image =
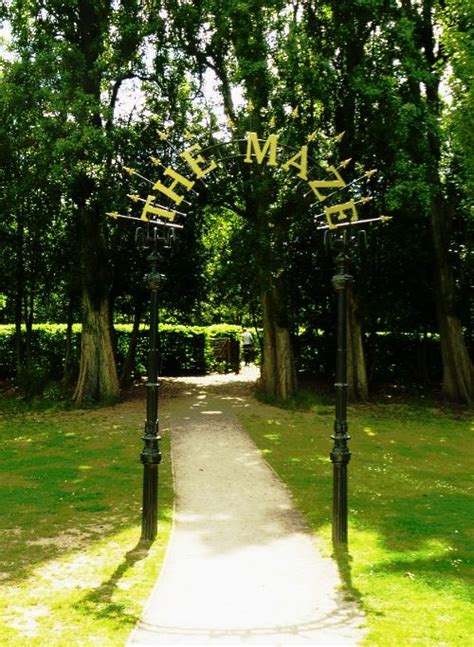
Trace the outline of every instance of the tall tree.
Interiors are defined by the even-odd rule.
[[[126,0],[116,3],[106,0],[78,0],[74,2],[32,0],[26,3],[10,2],[7,16],[12,25],[15,50],[20,58],[30,57],[38,62],[39,81],[49,93],[49,112],[64,123],[62,135],[56,142],[54,171],[63,173],[63,201],[70,203],[77,226],[69,230],[79,233],[77,254],[82,283],[82,338],[80,372],[74,398],[79,404],[87,398],[100,399],[117,397],[119,390],[113,348],[109,292],[112,279],[104,216],[113,195],[110,173],[114,147],[114,120],[120,88],[124,81],[141,74],[144,66],[140,48],[151,30],[158,31],[157,22],[151,19],[148,8],[158,20],[156,5],[142,9],[139,2]]]
[[[435,35],[436,25],[435,13],[441,6],[433,0],[424,0],[421,5],[405,0],[402,4],[404,18],[412,28],[414,37],[411,61],[407,61],[407,78],[414,102],[424,106],[426,123],[425,156],[426,179],[429,187],[428,205],[434,252],[434,285],[443,364],[443,393],[448,399],[471,403],[474,396],[474,372],[464,338],[459,315],[459,294],[455,279],[450,251],[454,213],[448,201],[442,179],[443,135],[440,129],[442,106],[440,91],[440,76],[444,53]],[[417,61],[418,67],[412,64]]]
[[[236,142],[250,130],[265,140],[274,128],[284,125],[286,116],[285,107],[291,109],[291,105],[282,94],[278,94],[278,76],[274,68],[277,58],[270,45],[271,36],[285,27],[279,16],[281,10],[288,10],[284,1],[266,2],[255,0],[232,3],[210,0],[194,4],[192,11],[182,3],[169,3],[168,7],[180,47],[192,56],[200,75],[210,71],[216,76],[226,116]],[[293,395],[296,388],[296,373],[290,333],[291,318],[287,305],[287,277],[284,260],[291,210],[283,207],[281,197],[277,200],[278,184],[265,168],[242,164],[235,169],[239,176],[242,190],[233,209],[243,217],[244,233],[253,243],[246,250],[252,250],[252,266],[255,279],[259,287],[264,329],[261,385],[270,394],[285,399]],[[234,103],[234,90],[241,87],[248,109]]]
[[[50,176],[50,167],[55,138],[61,130],[48,113],[49,104],[45,90],[40,81],[37,64],[32,57],[25,57],[21,60],[5,61],[2,66],[0,113],[1,117],[0,136],[1,144],[0,171],[0,205],[3,215],[1,225],[2,235],[2,286],[0,291],[8,296],[9,309],[16,326],[16,355],[17,373],[23,368],[30,369],[32,364],[31,349],[32,327],[41,294],[51,291],[51,258],[57,251],[62,232],[58,229],[58,213],[60,209],[60,190],[58,182]],[[23,324],[27,328],[24,336],[20,330]]]
[[[77,8],[68,18],[73,18],[72,23],[61,25],[72,55],[69,68],[73,74],[71,88],[73,107],[83,140],[76,151],[76,166],[71,188],[71,196],[76,206],[80,224],[80,250],[82,285],[82,327],[80,372],[74,398],[80,404],[87,396],[97,399],[117,397],[119,389],[112,342],[109,300],[111,277],[103,221],[103,207],[101,199],[108,197],[100,192],[100,177],[94,167],[104,161],[104,127],[101,107],[101,91],[105,69],[101,60],[104,56],[109,32],[111,7],[109,2],[90,2],[86,0],[79,0]]]

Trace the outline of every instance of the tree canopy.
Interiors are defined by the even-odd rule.
[[[342,174],[346,183],[365,178],[353,186],[353,200],[372,197],[359,211],[367,219],[389,214],[391,224],[370,223],[368,251],[353,259],[354,284],[349,302],[352,396],[366,398],[370,374],[363,350],[369,336],[381,332],[440,334],[445,397],[472,402],[472,309],[469,305],[472,272],[473,174],[473,50],[474,10],[467,0],[340,1],[222,0],[135,2],[10,0],[1,4],[0,16],[6,29],[0,76],[0,233],[2,240],[0,317],[17,325],[17,371],[32,367],[29,338],[18,333],[41,321],[83,321],[82,352],[75,399],[114,397],[119,389],[114,356],[113,322],[144,318],[148,296],[143,279],[147,264],[133,241],[133,222],[107,219],[107,211],[139,217],[144,205],[126,195],[149,196],[146,181],[170,183],[168,169],[191,176],[183,151],[217,161],[219,168],[196,180],[186,207],[166,197],[168,207],[186,212],[175,253],[167,261],[168,282],[161,296],[164,319],[190,323],[239,322],[263,327],[262,384],[269,394],[285,398],[295,393],[299,351],[293,343],[299,330],[332,332],[332,260],[325,253],[317,215],[325,210],[325,193],[303,190],[310,178],[329,181]],[[256,133],[258,147],[278,137],[279,164],[268,163],[272,145],[254,165],[245,162],[248,133]]]

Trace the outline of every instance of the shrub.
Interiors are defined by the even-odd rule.
[[[62,379],[63,373],[64,361],[66,350],[66,332],[67,326],[63,324],[39,324],[34,326],[31,335],[31,348],[32,366],[29,370],[37,374],[40,367],[46,381]],[[15,350],[16,340],[16,334],[14,325],[2,325],[0,329],[0,379],[6,379],[14,377],[16,372],[16,354]],[[81,325],[74,324],[72,334],[72,356],[71,361],[73,365],[77,365],[79,360],[80,346],[80,337]],[[25,345],[26,337],[26,330],[22,329],[22,344]],[[28,379],[25,373],[24,382]]]
[[[409,386],[431,382],[440,383],[442,368],[438,336],[413,333],[373,333],[365,337],[365,342],[368,376],[371,383],[389,383]],[[241,332],[240,326],[226,324],[203,327],[166,324],[160,324],[160,360],[159,373],[163,375],[204,374],[214,371],[236,370],[238,359],[235,352],[231,362],[219,360],[213,349],[213,340],[224,337],[239,342]],[[32,367],[28,373],[24,371],[16,378],[21,385],[32,393],[41,391],[48,381],[60,380],[63,376],[63,371],[66,348],[66,324],[39,324],[33,327],[31,343]],[[301,331],[295,343],[298,370],[329,379],[333,378],[335,361],[335,341],[334,334],[308,328]],[[16,368],[15,343],[15,329],[13,325],[0,326],[0,380],[15,378]],[[133,377],[137,379],[147,373],[148,329],[144,324],[139,331]],[[128,350],[132,331],[132,324],[117,324],[115,328],[117,365],[120,371]],[[71,365],[77,369],[80,355],[80,325],[75,324],[72,332]]]
[[[220,366],[214,355],[211,340],[217,337],[226,337],[236,340],[240,338],[240,326],[216,325],[207,327],[160,324],[160,374],[173,376],[187,374],[204,374],[218,369],[225,370],[231,367]],[[31,339],[31,354],[34,364],[29,370],[23,369],[16,378],[22,389],[28,389],[32,395],[39,394],[50,380],[60,380],[63,376],[64,363],[66,350],[66,324],[38,324],[33,327]],[[4,380],[15,377],[16,369],[15,341],[15,327],[11,325],[0,326],[0,379]],[[148,327],[142,326],[139,332],[133,376],[137,378],[146,374],[148,349]],[[116,353],[119,372],[128,350],[133,325],[117,324],[115,332]],[[81,325],[74,324],[72,334],[71,363],[77,370],[80,354],[80,341]],[[22,334],[25,343],[26,333],[23,329]]]
[[[365,335],[364,342],[366,357],[366,363],[369,382],[380,384],[398,384],[409,386],[416,384],[439,383],[442,377],[442,365],[438,335],[423,335],[416,333],[385,333],[379,332]],[[334,377],[336,351],[334,330],[329,334],[320,330],[306,329],[299,336],[296,344],[298,369],[328,379]]]
[[[44,389],[48,381],[48,373],[47,368],[34,363],[30,368],[23,367],[20,371],[17,377],[17,383],[27,400],[29,400],[38,395],[42,395]]]

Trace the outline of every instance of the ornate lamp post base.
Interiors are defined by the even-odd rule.
[[[154,540],[157,534],[158,488],[158,464],[144,464],[143,487],[143,503],[142,524],[141,539],[148,541]],[[161,460],[161,454],[158,459]]]
[[[348,540],[347,522],[348,514],[348,490],[347,465],[350,460],[351,454],[347,446],[347,442],[350,438],[348,434],[340,435],[336,433],[331,437],[334,441],[334,447],[330,454],[330,457],[333,464],[333,503],[332,526],[332,540],[334,545],[343,544],[347,544]]]

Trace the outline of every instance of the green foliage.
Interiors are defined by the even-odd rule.
[[[474,120],[474,85],[472,81],[474,77],[474,9],[472,3],[466,0],[448,0],[444,5],[444,10],[440,12],[439,17],[442,26],[441,39],[449,61],[448,78],[449,93],[445,115],[446,136],[449,141],[449,153],[455,157],[457,164],[451,168],[451,173],[454,171],[461,192],[466,192],[465,208],[469,210],[472,219],[474,206],[474,138],[472,125]]]
[[[441,362],[438,336],[413,333],[379,333],[365,336],[365,341],[369,378],[373,386],[388,384],[411,390],[439,383],[441,371]],[[229,324],[217,324],[210,326],[189,326],[170,324],[160,324],[160,359],[159,374],[168,376],[205,374],[209,372],[231,370],[232,366],[219,363],[213,352],[211,340],[218,338],[230,338],[240,343],[241,327]],[[55,392],[59,400],[64,398],[64,392],[55,382],[63,377],[66,328],[65,324],[39,324],[33,327],[32,340],[32,367],[22,369],[16,383],[28,398],[43,394],[46,399],[53,400]],[[306,327],[294,340],[299,372],[319,377],[325,381],[330,381],[333,377],[335,351],[333,334]],[[0,326],[0,379],[12,379],[15,375],[15,326]],[[148,329],[142,324],[139,333],[135,361],[132,376],[138,381],[147,373]],[[132,324],[116,324],[115,333],[117,364],[121,367],[128,351],[132,330]],[[72,338],[72,365],[78,367],[81,325],[74,324]]]
[[[211,340],[217,337],[227,337],[240,341],[240,327],[228,324],[213,325],[209,327],[160,324],[160,374],[166,375],[203,374],[225,368],[218,365],[212,351]],[[66,344],[66,324],[38,324],[33,327],[31,352],[33,360],[32,366],[23,368],[17,379],[17,384],[28,398],[42,394],[49,381],[61,379],[63,375]],[[13,325],[0,326],[0,356],[2,360],[0,367],[0,379],[12,379],[15,375],[15,329]],[[143,325],[139,334],[133,375],[138,380],[146,374],[148,347],[148,329]],[[116,324],[116,343],[117,361],[120,369],[125,358],[130,341],[132,326],[127,324]],[[74,324],[72,333],[71,364],[77,367],[79,359],[81,325]],[[47,394],[50,399],[54,388],[52,384]]]
[[[240,327],[226,324],[216,325],[206,327],[165,324],[160,324],[160,361],[159,374],[171,376],[190,374],[199,375],[220,369],[212,352],[211,339],[218,337],[227,337],[240,340]],[[148,346],[148,330],[143,329],[138,340],[134,375],[138,377],[146,373]],[[119,367],[125,355],[128,345],[131,326],[123,325],[117,325],[117,354]]]
[[[439,336],[414,333],[391,332],[383,333],[365,334],[364,339],[368,376],[371,386],[392,385],[411,391],[428,387],[440,382],[442,369],[441,362]],[[307,329],[301,333],[295,341],[298,359],[297,364],[300,371],[329,380],[333,375],[336,353],[334,332],[329,334],[311,329]]]
[[[38,324],[33,327],[31,338],[31,345],[32,367],[24,366],[18,378],[19,384],[27,395],[32,396],[41,394],[48,381],[61,379],[63,375],[64,363],[66,348],[66,332],[67,326],[63,324]],[[0,326],[0,357],[2,358],[0,366],[0,379],[14,378],[16,369],[15,344],[16,333],[13,325]],[[72,363],[76,365],[79,360],[80,338],[80,325],[73,325],[71,356]],[[26,332],[23,326],[22,336],[24,339]]]
[[[27,400],[31,400],[35,396],[42,395],[49,378],[48,369],[43,365],[34,364],[30,367],[25,367],[20,370],[16,380],[17,385],[24,395]]]
[[[472,310],[469,306],[473,194],[473,9],[470,0],[457,0],[396,3],[379,0],[292,3],[279,0],[260,0],[144,3],[54,3],[54,7],[16,0],[0,6],[0,16],[11,24],[11,58],[0,62],[0,235],[2,243],[0,270],[0,322],[62,321],[79,319],[79,291],[85,282],[99,297],[112,288],[115,321],[130,320],[148,299],[142,276],[147,272],[145,255],[137,253],[130,221],[104,223],[107,209],[139,215],[139,205],[131,205],[126,193],[145,194],[140,178],[123,178],[123,162],[154,180],[161,171],[151,164],[150,155],[187,174],[179,152],[196,141],[224,167],[196,184],[179,247],[164,269],[169,279],[160,296],[172,323],[248,322],[260,326],[260,296],[278,276],[289,295],[285,323],[329,330],[333,292],[331,287],[332,259],[326,258],[304,187],[276,168],[241,163],[237,141],[250,129],[263,137],[274,131],[290,152],[307,143],[310,151],[309,176],[322,176],[321,163],[353,158],[343,177],[352,181],[361,169],[378,168],[377,175],[359,189],[375,198],[360,210],[367,218],[385,213],[394,217],[387,227],[373,226],[365,261],[354,258],[353,267],[362,323],[372,340],[377,330],[418,333],[437,330],[436,304],[442,299],[433,289],[433,234],[430,210],[434,197],[441,197],[445,209],[437,234],[455,278],[441,311],[452,308],[472,341]],[[179,333],[167,339],[169,350],[188,371],[210,364],[203,339],[186,352]],[[29,361],[28,337],[21,348],[5,343],[7,369]],[[331,355],[329,348],[306,362],[304,353],[316,354],[311,344],[301,350],[301,366],[319,364]],[[139,104],[144,102],[146,112],[122,99],[130,87],[140,88]],[[49,372],[61,373],[61,361],[50,353]],[[399,380],[411,380],[403,358],[399,358]],[[120,362],[128,342],[117,335]],[[35,356],[41,356],[36,331],[31,341]],[[331,138],[344,130],[344,139],[336,146]],[[168,134],[166,143],[157,136],[156,126]],[[219,145],[222,139],[234,140],[227,148]],[[138,372],[147,364],[142,351]],[[210,82],[216,91],[205,94]],[[77,342],[72,363],[77,364]],[[170,359],[169,371],[178,370]]]

